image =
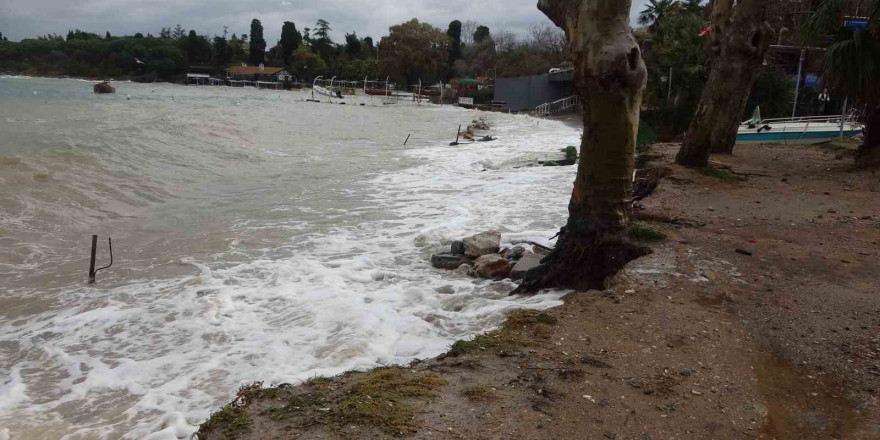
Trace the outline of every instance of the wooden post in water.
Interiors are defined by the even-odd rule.
[[[95,267],[96,255],[97,241],[98,235],[92,235],[91,254],[90,259],[89,274],[89,278],[88,283],[91,284],[95,283]]]

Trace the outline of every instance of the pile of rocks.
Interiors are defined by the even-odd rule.
[[[451,270],[463,269],[468,275],[482,278],[499,280],[504,278],[519,279],[523,277],[527,271],[537,266],[543,256],[527,249],[523,246],[500,249],[501,235],[499,231],[492,230],[471,236],[459,241],[452,242],[450,252],[432,255],[431,264],[437,268]]]
[[[475,140],[475,130],[489,130],[491,125],[481,117],[473,120],[467,127],[465,131],[462,135],[463,138],[467,140]],[[495,140],[495,138],[490,136],[485,136],[481,138],[478,140],[484,142]]]

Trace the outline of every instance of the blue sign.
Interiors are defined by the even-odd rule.
[[[853,29],[863,29],[867,28],[868,23],[867,21],[857,20],[848,20],[846,21],[845,22],[845,27]]]
[[[816,74],[807,74],[804,81],[804,86],[807,87],[816,87],[818,83],[818,75]]]

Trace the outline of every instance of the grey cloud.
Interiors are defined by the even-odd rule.
[[[531,24],[551,23],[536,8],[536,0],[405,0],[324,0],[320,1],[298,0],[259,0],[253,1],[227,0],[1,0],[0,5],[0,32],[14,40],[52,33],[66,34],[68,30],[76,28],[102,34],[107,31],[114,35],[133,34],[137,32],[157,34],[160,29],[178,24],[206,35],[222,34],[223,26],[229,26],[229,33],[248,33],[251,18],[260,19],[265,29],[266,40],[271,45],[278,39],[283,21],[293,21],[300,30],[306,27],[313,27],[316,20],[322,18],[331,23],[334,40],[341,41],[345,33],[355,31],[361,36],[371,36],[375,39],[387,34],[388,27],[415,17],[444,29],[454,19],[472,19],[495,30],[507,30],[523,36]],[[634,0],[633,5],[633,18],[644,6],[645,0]]]

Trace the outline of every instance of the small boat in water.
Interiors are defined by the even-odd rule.
[[[115,88],[109,85],[108,81],[104,81],[94,85],[94,93],[102,94],[115,93]]]
[[[736,139],[736,144],[763,144],[770,143],[777,144],[808,145],[825,143],[840,137],[852,137],[863,133],[863,126],[858,123],[856,114],[852,112],[844,117],[840,115],[830,116],[815,116],[791,118],[761,119],[760,108],[756,108],[751,119],[742,123],[739,128]]]
[[[333,90],[320,86],[314,85],[313,90],[317,93],[321,95],[328,96],[334,98],[344,98],[339,90]]]

